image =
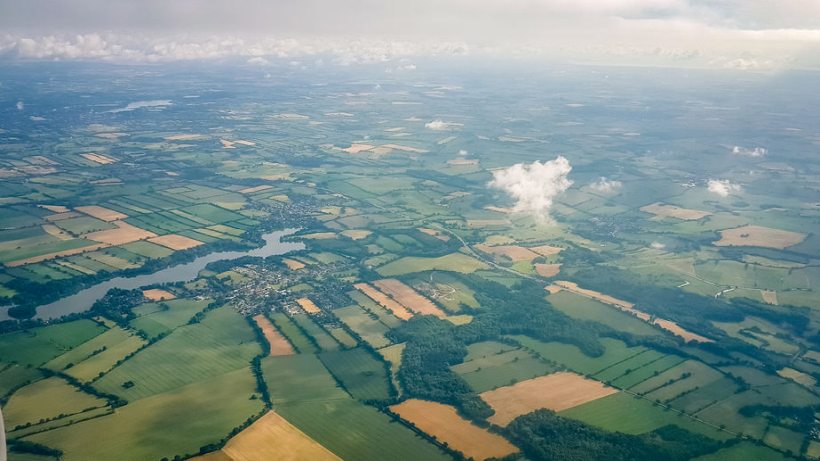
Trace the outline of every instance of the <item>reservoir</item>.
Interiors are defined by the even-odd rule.
[[[94,302],[101,298],[112,288],[129,289],[136,289],[147,285],[190,281],[196,278],[199,272],[208,264],[216,261],[237,259],[244,256],[265,257],[284,254],[293,251],[304,249],[304,244],[300,242],[282,242],[282,238],[295,233],[299,229],[287,229],[268,233],[262,236],[265,243],[262,247],[246,251],[228,251],[211,253],[201,256],[190,262],[169,267],[152,273],[128,277],[117,277],[86,288],[74,294],[51,303],[38,306],[35,318],[45,320],[58,318],[65,315],[82,312],[90,309]],[[0,320],[8,320],[7,309],[0,313]]]

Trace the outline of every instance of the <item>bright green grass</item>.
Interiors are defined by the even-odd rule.
[[[201,446],[218,441],[228,435],[229,431],[263,409],[261,400],[249,398],[255,391],[255,381],[249,369],[242,369],[214,377],[131,403],[119,409],[113,414],[31,436],[25,439],[64,450],[64,461],[81,461],[99,459],[128,461],[155,460],[165,457],[196,453]]]
[[[106,392],[118,395],[131,402],[247,366],[253,357],[261,353],[254,332],[242,316],[227,306],[210,311],[200,323],[179,327],[166,337],[146,348],[108,373],[95,383],[96,387]],[[129,388],[122,387],[129,380],[135,385]]]
[[[342,384],[347,391],[354,397],[360,400],[384,400],[390,397],[387,372],[385,364],[372,356],[370,352],[362,348],[357,348],[338,352],[327,352],[319,355],[320,360],[326,367]]]
[[[778,426],[770,425],[766,434],[763,439],[766,444],[792,453],[800,453],[801,447],[807,435]]]
[[[87,409],[106,406],[107,402],[89,394],[82,392],[61,378],[52,377],[41,380],[17,390],[11,397],[3,409],[3,416],[9,428],[28,423],[35,423],[43,419],[51,419],[63,415],[68,415],[80,412]]]
[[[590,320],[602,323],[615,329],[637,335],[652,336],[660,335],[661,331],[642,321],[611,306],[606,305],[598,301],[591,299],[563,290],[548,296],[547,300],[557,309],[572,317],[583,320]]]
[[[467,347],[468,353],[464,360],[466,362],[484,357],[497,355],[498,354],[515,349],[515,347],[502,343],[494,341],[485,341],[471,344]]]
[[[217,224],[225,222],[239,220],[243,218],[243,216],[223,208],[208,204],[200,204],[180,209],[184,212],[207,220]]]
[[[146,342],[132,332],[124,330],[118,327],[113,327],[107,331],[46,363],[44,367],[57,371],[62,371],[82,381],[88,381],[111,368],[119,360],[138,349]]]
[[[313,354],[318,352],[317,348],[295,323],[284,312],[277,312],[268,316],[277,328],[288,340],[296,349],[300,353]]]
[[[722,378],[722,374],[716,370],[700,362],[693,360],[686,360],[679,365],[646,380],[634,386],[630,390],[640,394],[644,394],[652,400],[658,400],[664,402],[684,392],[697,387],[703,387]],[[684,379],[680,379],[687,372],[690,376]],[[668,381],[674,381],[671,385]]]
[[[624,373],[619,377],[612,380],[611,384],[622,389],[628,389],[645,380],[654,377],[671,368],[676,366],[684,361],[684,358],[674,355],[668,355],[647,364],[628,373]]]
[[[470,256],[460,253],[453,253],[445,256],[431,258],[407,256],[386,264],[376,269],[378,273],[384,276],[394,276],[417,272],[434,270],[449,271],[463,273],[471,273],[481,269],[488,269],[488,265]]]
[[[104,332],[105,328],[90,320],[84,319],[75,321],[10,333],[0,336],[0,361],[7,362],[16,362],[23,364],[40,365],[90,339]]]
[[[328,330],[328,333],[332,336],[342,345],[346,348],[356,347],[359,343],[347,331],[342,328],[336,327]]]
[[[606,430],[622,432],[628,434],[641,434],[652,431],[666,425],[673,424],[693,432],[699,433],[720,440],[730,438],[731,436],[707,425],[696,421],[685,415],[656,406],[644,399],[637,398],[625,393],[621,392],[560,412],[559,415],[579,420]]]
[[[293,314],[291,320],[299,326],[307,335],[311,336],[322,351],[336,351],[340,349],[339,343],[320,326],[313,322],[308,314]]]
[[[710,406],[734,394],[738,387],[733,381],[728,378],[723,378],[696,389],[670,401],[669,405],[673,407],[690,413],[694,413]]]
[[[173,250],[145,241],[139,241],[120,246],[127,251],[151,259],[163,258],[173,254]]]
[[[359,306],[354,305],[333,310],[333,314],[337,317],[364,340],[373,347],[377,349],[388,345],[392,343],[384,336],[389,329],[386,325],[379,321],[372,318]]]
[[[4,251],[0,251],[0,262],[16,261],[42,255],[94,245],[96,242],[78,238],[77,239],[61,240],[55,238],[45,243],[34,245],[20,245],[20,248],[16,248]]]
[[[79,217],[61,220],[54,223],[59,227],[75,235],[79,235],[91,232],[117,228],[113,224],[88,216]]]
[[[627,359],[614,364],[595,374],[593,377],[598,380],[604,382],[608,382],[623,375],[650,363],[663,357],[665,355],[654,350],[646,350],[641,353]]]
[[[4,364],[0,373],[0,397],[6,396],[10,392],[17,388],[42,378],[42,373],[34,367],[26,366],[15,364]]]
[[[348,395],[338,384],[316,355],[301,354],[290,356],[268,357],[262,360],[262,372],[269,389],[270,395],[275,408],[282,403],[307,401],[349,399]]]
[[[525,347],[529,348],[544,359],[556,362],[576,372],[587,375],[592,375],[616,363],[643,352],[645,348],[641,346],[629,347],[619,340],[608,338],[602,338],[601,342],[606,348],[605,352],[599,357],[592,357],[588,356],[575,346],[557,342],[544,342],[525,336],[513,336],[512,338]]]
[[[139,316],[131,322],[131,326],[135,328],[143,331],[150,337],[154,337],[171,331],[180,326],[185,324],[196,314],[204,309],[213,300],[209,299],[196,300],[198,299],[175,299],[156,303],[149,303],[141,305],[134,309],[135,314]]]
[[[479,393],[516,383],[522,381],[545,375],[555,371],[554,367],[526,353],[524,356],[512,361],[480,368],[473,371],[460,374],[475,392]]]
[[[695,458],[695,461],[788,461],[789,458],[767,447],[744,441],[718,451],[714,453]]]

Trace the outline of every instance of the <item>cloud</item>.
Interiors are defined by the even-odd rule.
[[[614,192],[618,190],[622,187],[622,182],[615,180],[609,180],[605,177],[600,177],[597,181],[590,184],[590,188],[595,191],[602,193],[610,193]]]
[[[550,219],[549,212],[553,204],[553,199],[568,189],[574,183],[567,177],[572,168],[568,160],[561,155],[554,159],[543,163],[536,161],[530,164],[519,163],[505,169],[494,171],[492,180],[488,183],[489,187],[501,190],[516,200],[513,211],[518,212],[528,212],[546,220]]]
[[[172,105],[172,102],[169,100],[146,100],[142,101],[138,101],[130,103],[126,106],[122,108],[114,109],[106,112],[113,113],[127,112],[143,108],[163,108]]]
[[[17,110],[23,110],[25,106],[24,102],[22,101],[18,101],[15,106]]]
[[[253,65],[264,66],[268,66],[271,64],[270,61],[262,57],[257,56],[249,59],[247,61],[248,64]]]
[[[449,131],[457,129],[464,125],[460,123],[450,122],[445,122],[441,119],[437,119],[432,121],[425,124],[425,128],[435,131]]]
[[[655,241],[653,241],[650,245],[651,248],[654,249],[658,250],[662,250],[666,248],[666,245],[662,243]]]
[[[728,180],[709,180],[707,186],[709,192],[716,194],[722,197],[726,197],[732,194],[740,192],[743,189],[740,185],[732,183]]]
[[[741,156],[754,157],[756,158],[765,156],[768,152],[766,148],[761,147],[747,148],[739,146],[733,146],[732,150],[732,154]]]

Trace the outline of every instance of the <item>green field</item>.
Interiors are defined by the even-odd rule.
[[[355,398],[363,401],[370,400],[387,400],[390,396],[386,366],[383,362],[373,357],[370,352],[362,348],[356,348],[348,350],[335,352],[327,352],[319,355],[320,359],[325,366],[342,384],[347,391]]]
[[[308,335],[312,338],[322,351],[334,351],[339,350],[340,346],[338,342],[320,326],[311,320],[310,315],[306,314],[295,314],[291,316],[291,320],[295,323]]]
[[[695,461],[747,461],[758,460],[781,461],[786,461],[790,459],[778,452],[767,447],[744,441],[730,446],[713,453],[696,458]]]
[[[612,365],[644,352],[646,350],[643,346],[628,347],[621,341],[609,338],[602,338],[601,342],[607,350],[599,357],[590,357],[583,353],[576,346],[557,342],[543,342],[524,336],[513,336],[512,339],[534,352],[544,359],[558,363],[573,371],[587,375],[594,375]]]
[[[150,303],[144,304],[135,308],[134,312],[138,317],[130,322],[131,326],[146,333],[150,338],[167,333],[182,325],[186,324],[193,316],[204,309],[212,300],[207,298],[205,299],[175,299],[158,303]]]
[[[12,391],[19,387],[34,381],[43,377],[43,374],[37,368],[15,364],[3,364],[0,370],[0,398],[4,397]]]
[[[28,423],[36,423],[41,420],[47,420],[59,417],[63,415],[70,415],[81,412],[87,409],[106,406],[107,402],[79,390],[60,377],[51,377],[39,381],[19,389],[13,394],[3,409],[3,414],[7,427],[11,428]]]
[[[444,256],[432,258],[407,256],[386,264],[376,269],[379,274],[387,277],[434,270],[447,271],[463,273],[471,273],[481,269],[489,268],[486,264],[470,256],[460,253],[454,253]]]
[[[385,337],[385,333],[390,330],[384,323],[374,319],[359,306],[354,305],[333,310],[333,314],[337,317],[364,340],[376,349],[389,345],[390,341]]]
[[[127,355],[139,349],[146,341],[132,332],[126,331],[118,327],[112,327],[107,331],[84,343],[68,352],[57,357],[43,366],[56,371],[61,371],[82,381],[89,381],[95,378],[101,373],[108,370]]]
[[[509,351],[495,356],[475,360],[451,367],[453,371],[458,372],[475,392],[479,393],[494,389],[548,374],[556,368],[522,350]]]
[[[27,437],[24,439],[64,450],[64,461],[84,461],[92,459],[110,459],[139,461],[149,459],[172,458],[176,455],[194,454],[204,445],[216,442],[226,436],[235,427],[262,410],[261,400],[249,398],[255,391],[255,381],[249,369],[243,369],[216,376],[163,393],[139,400],[119,409],[113,414]]]
[[[278,330],[283,334],[296,349],[300,353],[312,354],[318,352],[317,347],[293,321],[288,315],[282,312],[276,312],[269,315],[269,317]]]
[[[95,383],[96,388],[120,396],[131,402],[241,368],[247,367],[252,357],[262,352],[253,331],[242,316],[227,306],[210,311],[200,323],[179,327],[166,337],[146,348],[109,372]],[[123,387],[126,382],[134,383],[132,387]]]
[[[583,320],[591,320],[605,324],[615,329],[638,335],[653,336],[662,334],[660,330],[633,316],[598,301],[563,290],[550,295],[546,298],[554,307],[572,317]]]
[[[0,362],[13,362],[38,366],[104,332],[105,328],[90,320],[84,319],[76,321],[35,328],[6,334],[0,336]]]

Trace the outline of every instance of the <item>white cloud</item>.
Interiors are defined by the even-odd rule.
[[[437,119],[432,121],[425,124],[425,128],[435,131],[449,131],[457,129],[464,125],[460,123],[450,122],[446,122],[440,119]]]
[[[610,193],[614,192],[618,190],[622,187],[622,182],[615,180],[609,180],[605,177],[600,177],[597,181],[590,184],[590,188],[595,191],[602,193]]]
[[[574,183],[567,177],[572,168],[568,160],[561,155],[554,159],[543,163],[536,161],[531,164],[519,163],[505,169],[494,171],[492,180],[488,183],[489,187],[501,190],[516,200],[513,211],[518,212],[528,212],[546,220],[550,219],[549,212],[553,204],[553,199],[568,189]]]
[[[256,56],[258,57],[253,57],[247,60],[247,63],[253,65],[266,66],[270,65],[270,61],[262,57]]]
[[[709,192],[716,194],[722,197],[726,197],[732,194],[740,192],[743,188],[739,185],[733,183],[728,180],[709,180],[707,186]]]
[[[739,146],[733,146],[732,150],[732,154],[741,156],[754,157],[764,157],[767,153],[767,149],[762,147],[747,148]]]
[[[25,106],[24,102],[22,101],[18,101],[15,106],[17,110],[23,110]]]
[[[658,250],[662,250],[666,248],[666,245],[662,243],[655,241],[653,241],[650,245],[651,248],[654,249]]]
[[[143,108],[163,108],[172,105],[172,102],[169,100],[144,100],[130,103],[126,106],[122,108],[114,109],[107,112],[114,113],[127,112]]]

